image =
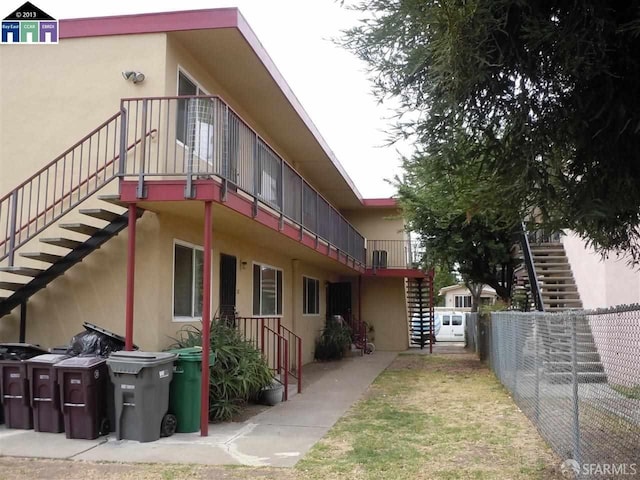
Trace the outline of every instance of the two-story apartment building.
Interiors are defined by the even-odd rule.
[[[0,52],[2,66],[0,172],[0,341],[27,341],[49,347],[67,343],[85,320],[125,335],[147,351],[165,348],[182,325],[233,312],[244,318],[278,317],[280,326],[302,339],[301,363],[312,361],[314,343],[329,313],[349,314],[372,325],[378,349],[402,350],[408,348],[407,279],[429,280],[427,274],[415,267],[398,207],[393,199],[364,199],[359,193],[237,8],[61,20],[58,46],[4,46]]]

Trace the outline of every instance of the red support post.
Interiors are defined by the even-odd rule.
[[[201,381],[201,436],[208,436],[209,418],[209,359],[211,315],[211,270],[212,256],[211,252],[212,246],[212,201],[206,201],[204,205],[204,232],[203,276],[202,334],[203,353],[202,358]]]
[[[135,271],[135,256],[136,234],[137,209],[135,203],[130,203],[128,207],[128,244],[127,257],[126,280],[125,331],[125,350],[129,351],[133,350],[133,332],[134,310],[134,293]]]
[[[268,352],[265,354],[265,332],[264,328],[265,328],[264,318],[261,318],[260,321],[261,328],[260,337],[260,350],[262,353],[268,356]]]
[[[430,324],[430,335],[432,336],[429,343],[430,347],[430,354],[434,353],[433,352],[433,341],[435,340],[434,325],[434,269],[430,269],[428,274],[429,282],[429,302]]]
[[[358,280],[358,319],[361,323],[363,321],[362,316],[362,275],[359,275]]]

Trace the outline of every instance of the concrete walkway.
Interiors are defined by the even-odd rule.
[[[37,433],[33,431],[13,430],[0,426],[0,455],[27,457],[60,458],[78,460],[152,463],[157,462],[213,464],[236,464],[254,466],[293,467],[315,443],[320,440],[353,403],[359,399],[370,384],[395,358],[396,354],[389,352],[377,352],[363,357],[351,357],[335,363],[313,364],[305,368],[306,386],[302,393],[241,423],[211,424],[209,437],[200,437],[199,433],[179,434],[148,443],[125,440],[117,441],[113,435],[92,441],[66,439],[64,434]]]

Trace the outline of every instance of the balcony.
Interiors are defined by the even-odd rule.
[[[304,243],[304,233],[309,232],[314,236],[316,251],[320,242],[337,251],[337,256],[346,255],[352,264],[365,265],[364,239],[349,222],[227,104],[217,96],[183,96],[123,99],[121,106],[122,133],[119,175],[123,180],[133,180],[137,183],[135,198],[145,200],[149,180],[179,180],[184,183],[184,199],[196,199],[198,185],[204,180],[214,180],[219,183],[220,201],[225,202],[228,195],[237,195],[252,203],[253,216],[264,210],[278,220],[280,230],[284,230],[286,225],[298,227],[300,240]]]
[[[366,245],[366,275],[389,276],[398,276],[421,277],[425,275],[420,268],[423,252],[418,243],[411,240],[367,240]]]

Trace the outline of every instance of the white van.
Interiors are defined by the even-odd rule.
[[[466,315],[462,312],[436,312],[435,315],[441,325],[440,329],[436,336],[436,342],[465,342],[465,331]]]

